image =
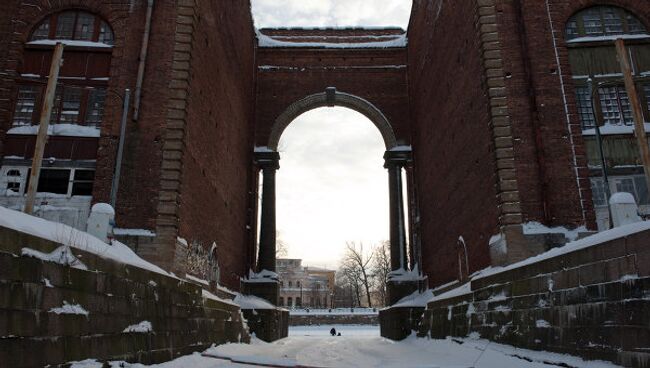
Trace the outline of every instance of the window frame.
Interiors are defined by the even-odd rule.
[[[95,177],[96,173],[96,169],[92,168],[68,167],[42,167],[41,172],[47,170],[68,171],[67,189],[65,193],[53,193],[57,195],[62,195],[67,198],[80,197],[92,197],[92,194],[88,195],[72,195],[75,182],[76,183],[92,183],[91,192],[94,190]],[[9,172],[13,170],[17,170],[21,173],[20,180],[20,191],[16,194],[23,197],[26,193],[30,178],[31,168],[27,166],[5,165],[0,172],[1,177],[0,182],[3,186],[0,196],[6,196],[6,187],[9,182]],[[75,180],[76,171],[94,171],[93,180]],[[48,194],[52,192],[42,192],[37,190],[37,194]],[[42,175],[39,179],[39,183],[42,177]]]

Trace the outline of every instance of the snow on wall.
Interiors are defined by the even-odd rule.
[[[86,137],[100,137],[100,128],[96,127],[73,124],[52,124],[48,126],[48,135],[53,136],[63,136]],[[37,135],[40,125],[28,125],[24,126],[14,127],[8,130],[6,134],[25,135]]]
[[[408,42],[406,35],[395,35],[393,40],[384,41],[368,42],[343,43],[331,42],[292,42],[279,40],[263,34],[258,31],[257,33],[258,43],[259,47],[282,48],[282,47],[293,48],[303,47],[340,49],[355,48],[402,48],[407,46]]]

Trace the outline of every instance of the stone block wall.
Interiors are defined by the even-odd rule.
[[[650,365],[650,354],[647,350],[650,339],[650,230],[608,241],[586,248],[472,281],[470,293],[452,298],[428,303],[419,335],[440,338],[448,336],[466,336],[475,331],[487,339],[528,349],[543,350],[579,355],[587,359],[602,359],[633,367],[646,367]]]
[[[15,367],[58,366],[68,362],[94,358],[101,360],[121,360],[151,364],[170,360],[181,355],[203,350],[214,343],[248,341],[248,333],[244,326],[239,307],[229,302],[203,298],[201,286],[168,276],[105,259],[81,250],[73,249],[72,253],[87,266],[88,271],[21,255],[21,250],[25,247],[44,252],[50,252],[62,245],[0,227],[0,366]],[[55,314],[51,309],[62,307],[65,303],[82,307],[88,314]],[[125,332],[126,328],[144,321],[151,322],[152,332]]]
[[[312,314],[314,315],[307,314],[295,315],[291,314],[289,320],[289,325],[292,326],[319,325],[375,325],[379,324],[379,314],[370,314],[366,315],[360,314]]]
[[[275,309],[242,309],[242,313],[246,320],[251,334],[264,341],[271,342],[284,338],[288,336],[289,318],[289,311],[284,309],[277,308]]]

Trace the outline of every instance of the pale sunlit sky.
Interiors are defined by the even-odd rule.
[[[304,259],[303,264],[336,268],[347,241],[364,242],[367,246],[388,239],[388,177],[383,165],[384,143],[377,128],[361,114],[344,107],[316,109],[301,115],[286,129],[280,141],[281,167],[277,175],[277,225],[280,237],[288,246],[289,257]],[[412,0],[251,0],[256,27],[395,26],[407,28]]]

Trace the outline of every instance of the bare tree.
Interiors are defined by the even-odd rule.
[[[384,241],[373,250],[373,258],[371,271],[377,293],[380,300],[383,305],[387,305],[387,287],[388,277],[391,271],[390,256],[390,242]]]
[[[373,258],[373,254],[365,255],[363,251],[363,245],[361,242],[358,246],[355,242],[346,242],[346,250],[342,262],[341,270],[354,285],[357,295],[357,299],[360,301],[361,292],[365,293],[367,299],[368,307],[372,307],[371,293],[372,279],[370,276],[371,272],[370,267]]]
[[[276,259],[279,258],[286,258],[288,255],[288,247],[286,243],[281,237],[280,231],[276,231]]]

